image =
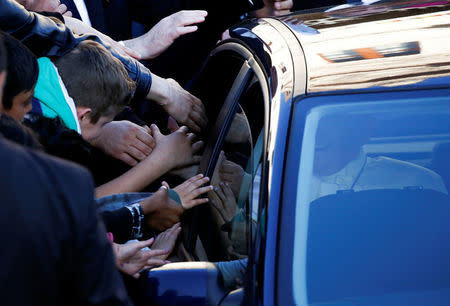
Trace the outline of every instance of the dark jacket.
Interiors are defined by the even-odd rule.
[[[3,305],[131,305],[119,274],[114,265],[113,255],[102,224],[100,223],[95,209],[92,180],[87,171],[72,164],[32,151],[20,147],[5,140],[0,140],[0,192],[1,196],[0,215],[0,225],[2,229],[0,260],[2,267],[0,271],[0,300]]]
[[[73,49],[78,44],[83,40],[88,39],[92,39],[102,43],[98,37],[91,35],[76,36],[61,21],[55,18],[51,18],[35,13],[28,11],[18,4],[13,0],[0,0],[0,30],[7,32],[23,42],[37,57],[46,56],[50,57],[61,56]],[[131,79],[135,81],[137,87],[135,95],[136,98],[144,98],[149,92],[151,85],[151,74],[149,70],[137,61],[127,57],[123,57],[114,52],[112,52],[124,65]]]

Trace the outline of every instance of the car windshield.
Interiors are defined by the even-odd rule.
[[[294,290],[303,304],[318,305],[349,305],[402,304],[409,299],[416,300],[418,292],[432,304],[445,294],[450,298],[450,202],[448,192],[450,188],[450,104],[447,97],[404,100],[351,103],[316,106],[307,115],[302,146],[297,200],[295,246],[293,268]],[[305,235],[298,235],[300,227]]]

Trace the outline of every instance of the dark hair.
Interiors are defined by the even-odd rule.
[[[6,70],[7,59],[7,55],[6,50],[3,43],[4,39],[4,32],[0,31],[0,72]]]
[[[41,150],[43,149],[39,141],[38,137],[34,131],[22,124],[13,118],[5,114],[0,114],[0,134],[4,136],[7,139],[29,148],[39,149]]]
[[[101,116],[115,115],[127,105],[134,93],[135,88],[135,84],[129,77],[122,63],[117,59],[104,47],[98,43],[93,41],[85,40],[70,52],[63,56],[54,60],[55,67],[56,66],[69,94],[74,100],[76,106],[90,107],[92,111],[90,117],[92,122],[96,123]]]
[[[39,69],[37,61],[32,52],[24,45],[21,42],[10,35],[5,33],[4,36],[4,44],[8,54],[7,75],[3,95],[3,106],[5,110],[11,109],[14,97],[22,92],[26,92],[31,90],[35,87],[39,73]]]

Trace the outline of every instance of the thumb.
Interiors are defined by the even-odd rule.
[[[162,136],[162,134],[157,126],[158,125],[152,124],[151,127],[151,129],[153,137],[157,138],[158,137]]]
[[[162,184],[162,186],[164,186],[168,188],[169,190],[170,188],[169,184],[165,181],[163,181]]]
[[[154,238],[150,238],[150,239],[143,241],[142,240],[139,244],[140,248],[150,247],[149,246],[154,242]]]

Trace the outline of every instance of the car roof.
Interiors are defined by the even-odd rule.
[[[337,91],[345,91],[382,89],[400,87],[450,87],[450,1],[415,1],[378,1],[369,5],[348,5],[309,11],[299,12],[277,18],[291,29],[301,44],[306,59],[307,75],[306,93],[325,93]]]

